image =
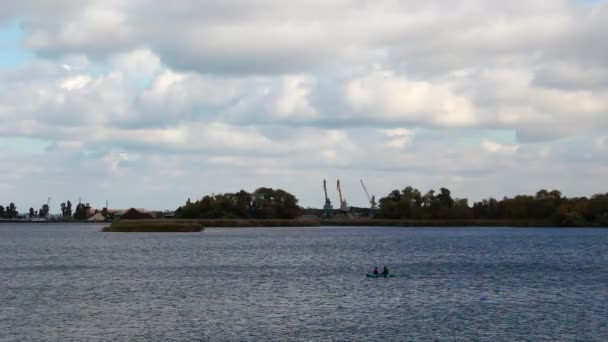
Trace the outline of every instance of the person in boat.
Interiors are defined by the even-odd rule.
[[[374,275],[378,275],[379,274],[378,267],[374,267],[373,273]]]
[[[385,266],[384,265],[382,273],[384,276],[388,276],[389,272],[388,268]]]

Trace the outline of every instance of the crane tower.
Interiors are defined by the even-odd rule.
[[[340,210],[343,211],[349,211],[349,208],[347,204],[346,200],[343,196],[341,187],[339,178],[337,181],[337,189],[339,194],[340,206]]]
[[[323,182],[323,186],[325,197],[325,203],[323,208],[322,219],[329,219],[333,218],[333,206],[331,203],[330,199],[328,198],[327,191],[326,181],[324,178]]]
[[[360,179],[360,182],[370,204],[370,216],[373,216],[374,212],[377,208],[377,205],[374,194],[370,197],[369,193],[362,179]]]

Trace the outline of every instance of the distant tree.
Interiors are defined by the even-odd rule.
[[[18,215],[18,213],[17,208],[15,204],[11,202],[6,210],[6,217],[10,219],[16,218]]]
[[[608,226],[608,193],[604,194],[596,194],[590,199],[586,209],[586,216],[590,222],[594,225],[604,226]]]
[[[49,214],[49,206],[47,204],[43,204],[41,209],[39,209],[38,214],[39,217],[47,218]]]
[[[66,203],[64,202],[63,201],[60,205],[61,213],[62,217],[68,216],[66,214]]]
[[[200,200],[193,202],[188,200],[185,205],[176,210],[176,216],[186,218],[294,218],[301,214],[301,209],[297,204],[298,200],[292,194],[280,189],[275,190],[270,188],[259,188],[253,193],[249,193],[243,190],[236,193],[229,193],[209,195],[205,196]]]
[[[454,200],[452,199],[450,190],[444,187],[440,188],[440,193],[436,196],[437,200],[439,200],[441,207],[448,208],[450,208],[454,206]]]
[[[549,197],[552,199],[556,200],[560,200],[562,197],[562,195],[560,191],[558,190],[551,190],[553,191],[549,192]]]
[[[543,188],[536,193],[535,199],[540,200],[542,200],[548,198],[549,192]]]
[[[29,209],[29,218],[31,219],[35,217],[35,212],[33,208],[31,206]]]
[[[6,214],[4,206],[0,205],[0,218],[5,218],[6,216]]]
[[[473,209],[469,206],[467,198],[462,199],[454,199],[454,206],[450,209],[448,214],[448,218],[453,219],[471,219],[475,218]]]
[[[88,204],[79,203],[76,207],[76,209],[73,215],[76,220],[85,220],[87,217],[87,213],[90,208],[89,204],[87,203]]]
[[[428,208],[432,206],[435,201],[435,191],[431,189],[423,196],[423,206]]]
[[[69,217],[72,216],[72,204],[68,199],[66,206],[65,216]]]

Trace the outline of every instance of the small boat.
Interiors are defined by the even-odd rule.
[[[396,277],[396,275],[394,274],[366,274],[367,277],[372,278],[389,278]]]

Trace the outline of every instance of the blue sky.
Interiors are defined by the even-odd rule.
[[[20,27],[17,21],[12,22],[12,23],[0,26],[0,49],[3,53],[0,53],[0,67],[9,68],[17,67],[24,64],[31,57],[31,52],[24,45],[25,32]]]
[[[112,207],[175,208],[186,200],[212,193],[254,189],[259,186],[281,187],[295,194],[303,206],[322,206],[321,182],[325,177],[331,185],[340,177],[348,203],[364,207],[365,197],[359,179],[378,197],[411,184],[423,191],[446,186],[457,196],[472,200],[557,188],[572,196],[606,192],[604,180],[608,167],[608,46],[604,43],[608,10],[605,1],[462,1],[451,3],[440,1],[312,1],[287,4],[263,1],[235,1],[227,3],[175,2],[160,8],[149,3],[95,2],[59,0],[52,3],[29,1],[0,4],[0,173],[0,204],[15,201],[21,210],[39,206],[50,196],[55,204],[80,197],[100,208],[107,199]]]

